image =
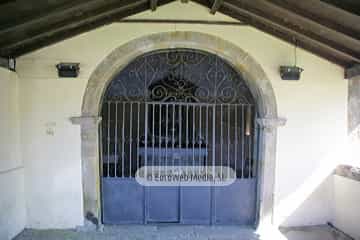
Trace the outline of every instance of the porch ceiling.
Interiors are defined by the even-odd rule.
[[[209,14],[220,12],[240,21],[288,42],[295,43],[300,47],[348,69],[360,62],[360,2],[356,0],[308,0],[304,1],[294,0],[193,0],[198,3],[209,8]],[[107,24],[118,21],[124,18],[143,11],[151,9],[155,11],[157,7],[169,3],[175,0],[78,0],[1,0],[0,5],[1,12],[0,21],[0,56],[7,57],[17,57],[37,49]]]

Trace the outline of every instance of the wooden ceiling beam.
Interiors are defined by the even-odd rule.
[[[45,22],[50,21],[57,18],[62,18],[65,16],[71,17],[79,15],[83,12],[93,8],[99,7],[99,6],[104,4],[103,0],[75,0],[55,8],[50,11],[44,11],[35,13],[30,16],[23,17],[14,22],[9,23],[1,24],[0,29],[0,35],[10,32],[18,31],[23,30],[30,26],[38,24],[41,22]]]
[[[18,47],[11,50],[11,56],[19,57],[20,56],[39,49],[62,41],[67,39],[78,35],[92,30],[95,28],[103,26],[111,23],[117,20],[128,16],[129,13],[136,14],[149,9],[148,3],[139,5],[128,11],[119,14],[115,17],[106,18],[102,18],[101,20],[92,21],[88,21],[81,24],[70,26],[68,28],[57,31],[46,37],[40,39],[36,41],[29,42],[29,43]]]
[[[294,35],[287,32],[281,29],[276,26],[272,25],[253,17],[235,6],[231,5],[226,1],[224,1],[222,8],[218,11],[231,17],[256,28],[261,31],[262,31],[287,42],[294,45]],[[309,41],[303,38],[297,38],[297,44],[299,47],[327,60],[336,64],[340,66],[345,67],[349,66],[353,61],[347,56],[337,52],[335,52],[330,49],[318,44],[318,43],[313,41]],[[193,0],[204,6],[208,6],[207,0]]]
[[[290,35],[297,39],[302,39],[310,41],[315,42],[319,45],[343,55],[355,62],[360,62],[360,53],[354,50],[355,47],[350,47],[346,46],[339,42],[323,37],[320,32],[316,33],[311,29],[306,29],[302,26],[304,25],[292,23],[290,18],[286,17],[280,16],[276,9],[272,9],[269,5],[261,5],[265,2],[262,0],[254,0],[250,1],[234,0],[227,0],[225,3],[236,10],[240,14],[245,15],[250,18],[254,19],[267,25],[273,26]]]
[[[17,48],[21,48],[26,45],[32,42],[41,41],[42,38],[46,38],[57,32],[79,25],[85,24],[88,22],[93,22],[97,20],[97,19],[101,20],[103,18],[110,18],[115,15],[126,10],[130,10],[136,6],[146,4],[149,10],[148,0],[124,0],[122,1],[118,2],[104,6],[93,11],[87,12],[79,16],[75,16],[67,19],[63,21],[52,24],[46,25],[46,27],[38,29],[33,29],[30,36],[24,37],[20,35],[19,38],[14,39],[12,38],[0,40],[0,53],[2,56],[11,54],[13,50]],[[166,3],[173,0],[159,0],[159,2]]]
[[[11,3],[15,3],[17,1],[15,0],[2,0],[1,2],[0,0],[0,5],[3,5]]]
[[[55,25],[48,26],[46,29],[42,29],[33,36],[12,44],[8,45],[4,48],[0,47],[0,56],[13,56],[17,57],[40,48],[66,39],[91,30],[101,26],[115,22],[121,19],[150,9],[148,0],[140,0],[136,1],[132,0],[123,0],[121,5],[119,5],[115,8],[112,6],[108,6],[106,11],[103,9],[99,9],[95,12],[90,13],[81,19],[75,19],[73,18]],[[174,0],[158,0],[158,6],[166,4]]]
[[[337,11],[338,15],[342,12],[327,4],[317,0],[296,1],[292,0],[266,0],[270,3],[287,10],[314,22],[327,28],[343,34],[353,39],[360,40],[360,32],[355,25],[351,26],[345,25],[344,22],[333,17],[332,17]],[[355,18],[358,18],[358,22],[360,22],[360,16],[357,17],[353,16],[348,16],[351,20],[356,21]],[[317,4],[315,9],[314,4]],[[321,10],[318,9],[321,8]]]
[[[137,6],[137,5],[147,3],[147,0],[136,0],[138,1],[130,0],[123,0],[125,1],[118,2],[114,4],[110,4],[92,11],[87,12],[81,15],[68,18],[66,20],[52,24],[47,25],[44,28],[34,29],[28,37],[24,37],[20,35],[19,38],[13,39],[14,38],[7,39],[4,37],[6,40],[0,40],[1,56],[7,53],[11,53],[13,49],[20,48],[32,42],[37,41],[41,41],[41,39],[50,36],[55,33],[61,31],[65,29],[71,28],[74,26],[85,24],[88,22],[94,22],[94,20],[104,17],[110,17],[111,14],[116,14],[127,9]]]
[[[210,12],[211,14],[215,14],[219,9],[223,3],[225,1],[223,0],[214,0],[213,4],[212,4]]]
[[[360,4],[358,0],[321,0],[319,1],[324,2],[340,9],[340,8],[343,9],[343,10],[355,15],[360,15]]]

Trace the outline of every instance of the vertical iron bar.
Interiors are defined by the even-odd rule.
[[[230,109],[231,105],[229,104],[228,103],[227,109],[228,113],[227,111],[227,119],[228,121],[227,126],[228,124],[227,129],[227,139],[228,137],[227,142],[227,168],[228,166],[227,173],[227,177],[229,177],[230,171],[229,173],[230,163],[230,146],[231,142],[230,135],[230,113],[231,107]]]
[[[159,128],[159,132],[158,149],[159,154],[158,152],[159,163],[159,167],[158,168],[160,173],[161,167],[161,163],[162,159],[161,158],[162,154],[161,154],[162,149],[161,145],[162,137],[162,123],[161,125],[162,118],[161,114],[162,110],[162,106],[161,103],[158,104],[159,108],[159,122],[158,124]]]
[[[133,130],[132,128],[133,122],[132,117],[133,119],[133,104],[132,102],[128,103],[130,104],[130,121],[129,132],[130,130],[129,135],[129,176],[131,179],[132,175],[132,140],[133,142],[132,135]]]
[[[140,133],[140,113],[141,107],[140,102],[137,102],[137,111],[138,109],[137,114],[137,150],[136,152],[137,156],[136,154],[137,167],[136,171],[138,171],[140,167],[139,160],[139,149]]]
[[[110,116],[111,118],[110,114],[110,110],[111,102],[106,103],[108,104],[108,116],[107,133],[107,177],[110,177],[110,139],[111,141],[110,136],[110,122],[111,124]]]
[[[145,136],[144,143],[145,144],[144,149],[144,168],[145,166],[144,173],[144,178],[147,179],[147,166],[148,168],[147,159],[148,155],[147,151],[148,145],[148,103],[145,103],[145,114],[144,118],[145,122],[144,135]]]
[[[187,103],[186,108],[186,137],[185,141],[186,147],[184,148],[189,149],[189,125],[188,127],[189,121],[189,106]],[[186,173],[188,170],[189,160],[189,156],[187,153],[186,155]]]
[[[207,103],[206,108],[206,118],[205,125],[206,123],[205,132],[206,130],[205,139],[206,139],[205,144],[205,173],[207,176],[208,158],[208,143],[209,131],[208,126],[209,128],[208,124],[209,116],[208,117],[209,111],[209,106]]]
[[[257,151],[259,143],[258,128],[256,121],[257,117],[257,113],[254,108],[254,114],[255,114],[253,122],[254,128],[254,135],[253,140],[254,138],[253,145],[253,159],[252,176],[255,177],[256,177],[257,173],[256,171],[257,171],[258,153],[258,151]]]
[[[122,175],[120,176],[125,177],[125,172],[125,150],[124,152],[125,144],[125,130],[124,132],[125,126],[125,102],[123,102],[122,107],[122,138],[121,139],[122,143]]]
[[[241,105],[241,120],[242,118],[241,123],[241,142],[242,144],[241,149],[242,153],[241,151],[242,156],[241,161],[241,178],[244,178],[244,159],[245,155],[244,153],[245,149],[244,134],[244,129],[245,125],[244,118],[244,105]]]
[[[220,107],[220,155],[221,153],[220,158],[220,164],[221,168],[220,169],[220,174],[222,178],[223,172],[223,151],[222,153],[223,147],[223,104],[221,104]]]
[[[175,145],[175,105],[173,102],[172,107],[172,155],[171,153],[172,157],[172,166],[174,166],[175,161],[174,157]]]
[[[216,151],[215,153],[216,147],[216,105],[214,104],[212,108],[213,109],[212,116],[212,174],[214,178],[215,176],[215,163]]]
[[[151,167],[152,171],[152,176],[154,179],[154,173],[155,157],[155,104],[152,104],[152,169]]]
[[[235,154],[234,159],[234,168],[236,175],[236,179],[237,177],[237,156],[238,140],[238,132],[237,113],[238,115],[237,108],[239,106],[235,105],[234,104],[235,108],[235,134],[234,132],[235,136],[235,142],[234,146],[235,144],[234,150]]]
[[[115,175],[113,176],[117,177],[117,169],[118,161],[117,154],[118,148],[117,150],[118,144],[118,102],[116,102],[115,105],[115,144],[114,148],[115,164]]]
[[[166,104],[166,117],[165,122],[166,120],[165,125],[166,123],[165,129],[166,133],[165,134],[165,168],[166,170],[167,169],[168,159],[168,117],[169,115],[168,110],[168,106],[170,105]],[[167,175],[167,172],[165,169],[166,172]]]
[[[193,107],[193,116],[192,133],[192,153],[193,161],[191,173],[193,174],[194,173],[195,159],[195,130],[196,116],[195,105],[191,106]]]
[[[201,145],[202,131],[201,127],[202,129],[202,123],[201,125],[202,118],[201,113],[202,115],[202,105],[199,105],[199,138],[198,143],[199,151],[198,155],[199,154],[198,158],[199,164],[198,162],[199,172],[201,168],[201,167],[202,153],[201,155],[202,150]]]
[[[178,105],[179,117],[179,149],[180,163],[178,164],[179,166],[181,162],[182,164],[182,160],[183,154],[181,152],[181,147],[182,135],[181,137],[182,133],[182,105],[180,104]]]
[[[251,107],[251,105],[247,105],[246,114],[246,127],[245,134],[246,136],[250,136],[251,134],[251,114],[252,116],[251,110],[252,112]]]
[[[212,109],[212,164],[211,168],[213,180],[215,177],[215,160],[216,152],[215,154],[216,144],[216,106],[217,105],[213,104]],[[210,208],[211,214],[211,223],[214,224],[215,222],[216,217],[215,204],[216,204],[214,195],[215,193],[213,185],[211,185],[212,187],[210,188],[211,194],[211,210]],[[214,182],[211,183],[214,184]]]

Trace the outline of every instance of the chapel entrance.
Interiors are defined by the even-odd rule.
[[[259,130],[255,121],[257,113],[256,103],[242,77],[232,66],[216,55],[194,49],[165,49],[151,52],[137,58],[126,66],[110,83],[103,98],[101,115],[102,121],[100,132],[101,158],[102,210],[103,224],[158,223],[199,224],[232,224],[251,225],[255,224],[258,159],[258,142]],[[201,167],[224,167],[224,171],[230,168],[236,173],[236,178],[232,184],[227,186],[145,186],[138,183],[135,179],[137,171],[145,166],[149,169],[184,166],[194,169]]]

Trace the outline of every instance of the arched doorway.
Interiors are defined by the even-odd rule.
[[[101,203],[99,165],[99,128],[102,99],[108,85],[121,70],[137,57],[147,52],[167,48],[189,48],[203,50],[218,55],[232,65],[236,71],[241,73],[257,104],[259,115],[257,121],[263,130],[259,143],[260,152],[259,161],[259,169],[257,195],[257,225],[266,225],[272,223],[274,201],[276,150],[276,137],[277,127],[285,124],[285,119],[278,118],[276,100],[271,84],[261,66],[249,55],[236,45],[213,35],[195,32],[177,31],[152,34],[132,40],[116,49],[99,64],[89,79],[83,99],[82,115],[71,118],[72,123],[81,125],[81,147],[83,196],[84,216],[85,224],[101,224]]]
[[[100,138],[101,147],[101,166],[103,223],[108,224],[153,223],[208,224],[232,224],[255,225],[255,219],[259,129],[256,123],[257,109],[255,101],[242,76],[225,61],[216,55],[201,50],[175,48],[153,51],[138,57],[128,64],[109,84],[103,98],[101,115],[102,119]],[[143,186],[136,182],[135,175],[140,168],[147,167],[149,172],[163,168],[166,178],[171,174],[170,167],[183,166],[191,172],[191,176],[182,175],[186,185],[166,186]],[[236,176],[233,184],[217,187],[215,183],[205,186],[198,181],[213,174],[226,176],[233,170]],[[152,178],[159,174],[152,172]],[[190,179],[197,176],[198,180]]]

